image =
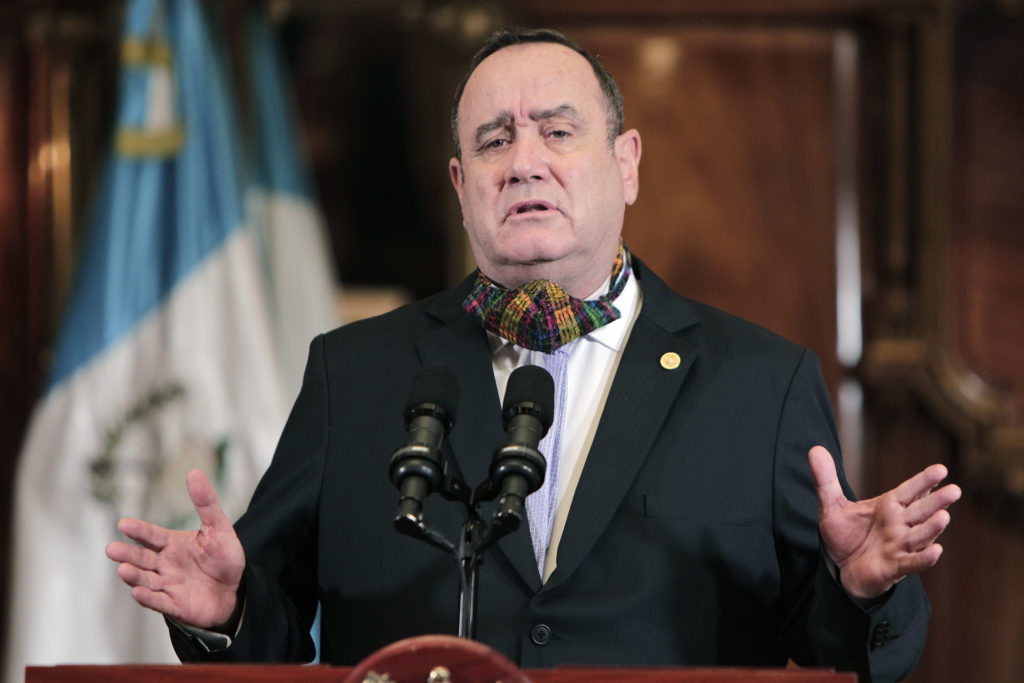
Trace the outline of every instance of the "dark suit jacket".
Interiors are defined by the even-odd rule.
[[[479,578],[478,638],[527,668],[579,663],[633,665],[785,665],[788,656],[799,663],[856,670],[867,680],[892,680],[909,672],[923,645],[929,607],[916,576],[902,581],[883,602],[866,613],[849,600],[821,561],[816,499],[806,453],[816,443],[839,453],[829,398],[814,355],[753,324],[678,296],[637,261],[644,303],[623,355],[562,536],[555,573],[542,586],[525,527],[502,541],[486,555]],[[469,279],[459,287],[378,318],[348,325],[314,340],[300,393],[273,461],[237,527],[247,554],[245,615],[240,633],[229,650],[204,659],[297,660],[313,656],[308,633],[318,599],[322,604],[322,661],[352,664],[391,641],[424,633],[457,632],[457,566],[453,558],[422,542],[400,535],[391,527],[397,496],[386,472],[390,454],[405,438],[402,414],[407,389],[421,366],[444,365],[456,371],[461,389],[455,425],[443,451],[471,487],[486,478],[492,451],[505,441],[486,333],[460,307],[470,285]],[[427,521],[455,540],[464,516],[462,506],[433,495],[424,507]],[[683,358],[680,367],[667,371],[659,360],[668,351]],[[176,644],[186,660],[197,654],[179,634]]]

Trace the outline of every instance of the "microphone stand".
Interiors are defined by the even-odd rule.
[[[476,519],[468,518],[463,526],[461,538],[456,554],[459,565],[459,594],[458,599],[459,607],[458,636],[462,638],[475,639],[476,600],[477,594],[477,580],[482,550],[479,543],[481,534],[484,529],[483,521]]]
[[[526,515],[525,498],[542,485],[546,471],[546,460],[537,447],[550,426],[554,408],[554,388],[550,373],[536,366],[523,366],[510,374],[502,415],[509,442],[494,452],[488,477],[471,491],[464,481],[449,473],[439,444],[451,425],[450,411],[441,409],[452,399],[436,404],[411,400],[413,421],[406,420],[410,434],[409,441],[392,454],[388,472],[400,491],[400,499],[393,521],[398,532],[424,541],[454,556],[459,566],[459,610],[458,633],[460,638],[475,639],[477,580],[483,553],[501,538],[518,528]],[[423,514],[423,498],[436,489],[447,500],[461,502],[467,510],[457,545],[427,524]],[[500,496],[491,526],[485,523],[479,512],[480,503]],[[444,386],[445,369],[438,369],[428,380]],[[418,399],[422,389],[419,374],[412,395]],[[447,383],[455,385],[453,377]]]
[[[458,624],[458,638],[475,639],[477,598],[478,587],[477,580],[483,553],[503,537],[518,528],[520,521],[518,517],[505,516],[497,519],[489,528],[480,515],[479,508],[480,502],[492,500],[499,492],[499,487],[488,479],[471,492],[462,480],[452,476],[446,476],[438,490],[445,499],[463,503],[467,509],[458,544],[453,543],[443,534],[427,524],[421,511],[415,513],[399,508],[394,518],[395,528],[401,533],[423,541],[453,555],[459,565],[458,598],[459,615]]]

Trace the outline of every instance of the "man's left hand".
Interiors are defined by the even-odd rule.
[[[826,551],[839,568],[841,581],[848,595],[861,602],[881,596],[906,575],[922,571],[934,565],[942,554],[942,546],[934,542],[950,522],[948,507],[961,497],[961,489],[953,484],[935,488],[947,475],[947,469],[940,464],[930,466],[886,493],[874,498],[855,502],[847,499],[840,485],[833,459],[824,447],[816,446],[808,453],[819,502],[819,527]]]

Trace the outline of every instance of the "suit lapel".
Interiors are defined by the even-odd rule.
[[[641,280],[644,299],[641,310],[624,350],[590,451],[575,492],[559,546],[557,567],[543,588],[550,589],[564,581],[579,565],[612,519],[651,448],[696,356],[695,351],[684,337],[674,333],[696,323],[696,319],[682,298],[671,292],[664,283],[637,262],[636,271]],[[680,361],[677,367],[667,369],[661,359],[668,353],[675,353]]]
[[[650,450],[697,354],[680,332],[698,322],[690,307],[636,258],[633,271],[641,281],[643,304],[620,361],[584,470],[578,483],[559,547],[557,568],[543,588],[547,590],[564,581],[578,566],[610,522]],[[492,451],[507,440],[500,419],[501,401],[494,382],[492,359],[484,330],[460,306],[472,283],[471,277],[454,290],[441,294],[427,311],[444,324],[421,337],[416,343],[424,366],[439,365],[450,367],[459,379],[460,395],[456,425],[443,447],[456,464],[467,485],[474,487],[488,476]],[[542,588],[528,529],[523,527],[498,542],[497,547],[533,592]],[[660,361],[665,353],[677,353],[681,363],[674,369],[665,369]],[[489,524],[495,503],[482,505],[481,516]]]
[[[441,296],[427,311],[446,324],[419,338],[417,347],[424,366],[439,365],[449,367],[456,373],[460,389],[458,411],[452,431],[442,448],[455,463],[466,484],[472,489],[488,477],[493,451],[508,440],[501,421],[501,399],[496,388],[491,355],[485,332],[478,322],[462,310],[461,303],[469,289],[464,282],[460,287]],[[526,584],[535,591],[540,589],[540,576],[535,562],[528,529],[525,525],[500,541],[497,546]],[[497,502],[492,501],[481,506],[480,514],[485,523],[490,523]]]
[[[423,366],[446,366],[455,372],[459,386],[458,408],[453,428],[445,444],[455,459],[468,485],[472,487],[487,475],[491,449],[499,445],[504,435],[500,418],[500,400],[497,394],[488,345],[482,328],[466,314],[445,326],[431,332],[417,342]]]

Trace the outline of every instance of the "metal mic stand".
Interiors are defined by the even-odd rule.
[[[501,538],[507,535],[519,527],[522,514],[497,514],[492,525],[488,527],[479,514],[479,503],[495,499],[501,489],[493,480],[488,479],[471,492],[466,484],[458,478],[448,475],[443,480],[437,490],[447,500],[461,502],[466,506],[466,517],[458,544],[453,543],[440,532],[427,525],[422,512],[422,505],[407,499],[401,502],[394,518],[395,527],[401,533],[423,541],[453,555],[459,566],[459,609],[458,634],[460,638],[475,639],[477,579],[483,553]],[[542,467],[540,475],[543,479],[543,457],[538,453]]]

